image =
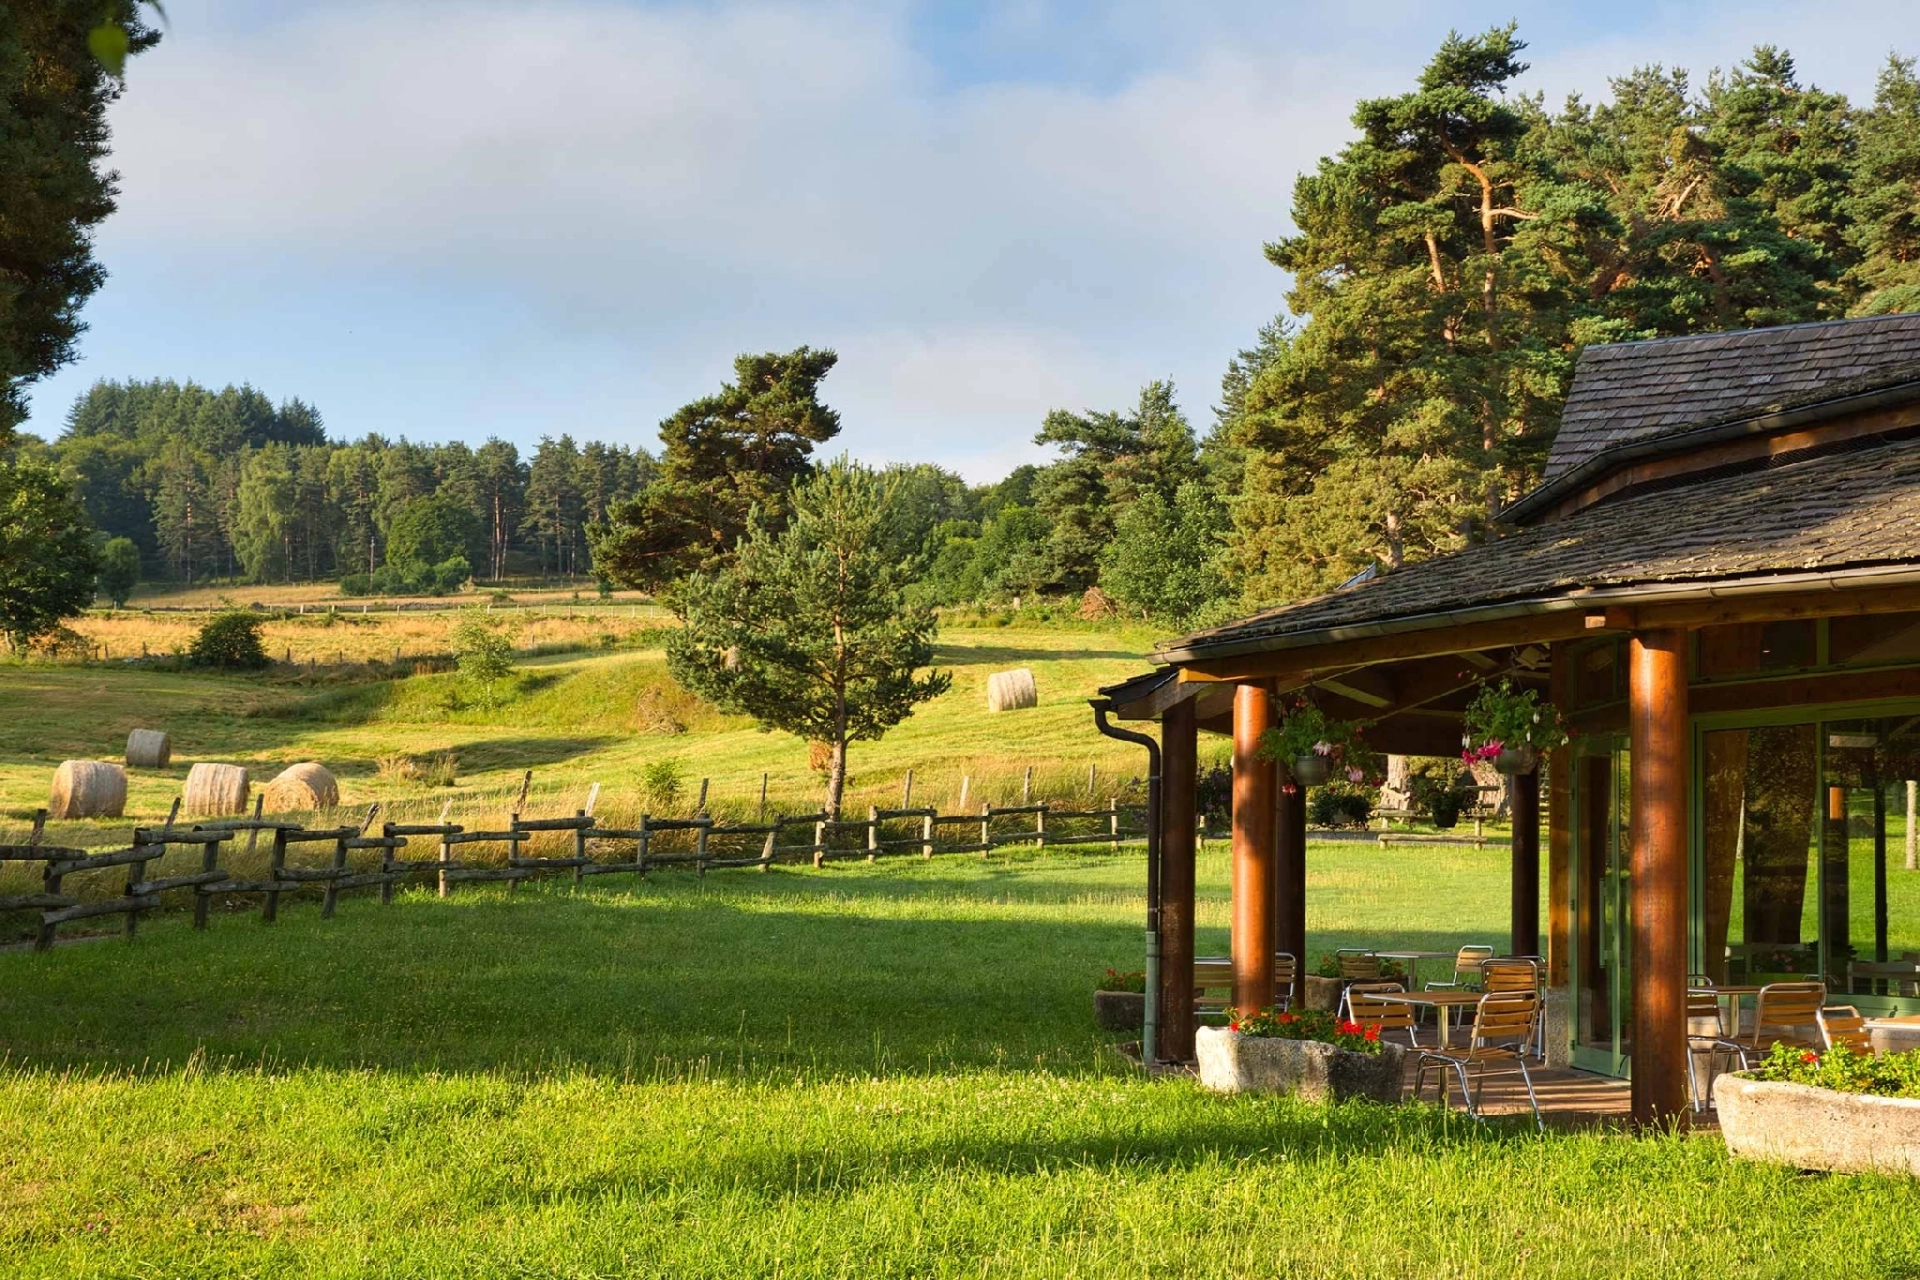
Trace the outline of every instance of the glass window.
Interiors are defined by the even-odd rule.
[[[1837,664],[1857,663],[1861,664],[1920,660],[1920,613],[1895,614],[1833,618],[1829,624],[1829,654],[1831,662]]]
[[[1754,673],[1815,667],[1818,659],[1818,625],[1812,619],[1765,623],[1731,624],[1700,629],[1698,645],[1698,674],[1705,679],[1732,677]]]
[[[1829,985],[1855,995],[1920,995],[1920,849],[1914,842],[1912,810],[1920,787],[1920,715],[1822,724],[1824,746],[1821,937],[1825,945]]]
[[[1703,735],[1704,796],[1703,962],[1707,976],[1717,983],[1745,983],[1804,977],[1817,971],[1817,885],[1813,879],[1816,834],[1814,819],[1817,755],[1814,724],[1710,732]]]

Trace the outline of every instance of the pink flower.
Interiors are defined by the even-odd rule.
[[[1350,767],[1347,771],[1347,776],[1349,781],[1356,784],[1362,782],[1365,776],[1361,769]]]
[[[1314,753],[1323,757],[1333,754],[1334,748],[1331,743],[1324,741],[1320,741],[1315,743],[1312,749]]]

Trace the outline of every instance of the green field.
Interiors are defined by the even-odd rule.
[[[820,870],[668,875],[576,895],[562,887],[346,902],[332,922],[302,904],[269,928],[252,915],[218,919],[204,936],[166,916],[131,945],[112,941],[0,956],[0,1252],[10,1276],[1226,1275],[1913,1276],[1916,1183],[1730,1164],[1717,1140],[1480,1127],[1434,1110],[1212,1098],[1187,1081],[1139,1079],[1092,1026],[1087,992],[1100,968],[1138,956],[1143,866],[1132,853],[843,864]],[[1503,853],[1315,843],[1312,852],[1313,945],[1495,941],[1505,926]],[[1226,860],[1217,845],[1202,858],[1202,947],[1224,943]]]
[[[15,834],[46,799],[53,770],[65,758],[119,759],[130,728],[151,725],[171,732],[175,759],[168,770],[132,770],[127,821],[54,825],[51,840],[91,846],[125,838],[134,820],[163,818],[196,759],[246,763],[261,782],[292,760],[319,760],[338,776],[347,810],[379,800],[395,815],[431,815],[452,798],[457,820],[500,815],[528,769],[535,775],[529,813],[571,811],[599,781],[603,813],[628,816],[641,805],[640,780],[648,764],[673,760],[684,778],[680,806],[690,811],[701,779],[710,779],[710,808],[720,815],[752,813],[766,773],[773,808],[799,814],[819,807],[822,791],[803,744],[697,702],[669,679],[656,632],[620,633],[620,627],[659,622],[658,617],[631,620],[625,607],[573,628],[584,638],[604,631],[611,646],[523,658],[521,671],[494,708],[454,672],[381,680],[360,664],[280,667],[260,677],[160,671],[111,663],[76,666],[12,664],[0,668],[0,720],[10,725],[9,747],[0,760],[0,805]],[[975,626],[944,631],[935,662],[953,675],[953,689],[876,743],[857,743],[850,752],[849,806],[898,804],[907,769],[915,770],[915,802],[954,809],[963,776],[969,779],[969,803],[1017,800],[1027,767],[1035,769],[1035,794],[1084,801],[1090,764],[1098,801],[1144,770],[1144,752],[1096,734],[1086,702],[1097,687],[1143,671],[1153,635],[1141,628]],[[320,615],[276,625],[316,632],[305,643],[329,646],[338,632],[357,633],[339,643],[385,653],[399,643],[418,655],[442,646],[452,617],[388,616],[324,627]],[[984,710],[987,675],[1015,665],[1034,668],[1041,705],[1028,711],[990,715]],[[381,759],[401,755],[424,759],[447,751],[458,757],[457,786],[431,788],[381,774]],[[122,615],[126,631],[153,625],[137,615]]]

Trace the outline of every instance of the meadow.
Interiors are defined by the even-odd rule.
[[[760,874],[658,875],[633,885],[405,895],[392,908],[350,898],[331,922],[303,904],[266,927],[253,915],[217,919],[205,935],[166,915],[139,937],[0,955],[0,1251],[12,1276],[1243,1275],[1811,1276],[1915,1274],[1915,1183],[1874,1177],[1820,1177],[1729,1161],[1716,1137],[1480,1126],[1433,1108],[1216,1098],[1186,1079],[1142,1079],[1092,1024],[1089,993],[1104,966],[1137,963],[1144,867],[1132,851],[844,864]],[[1398,849],[1327,842],[1311,847],[1312,947],[1497,941],[1504,927],[1505,861],[1499,849]],[[1217,844],[1201,857],[1201,947],[1224,945],[1228,868]]]

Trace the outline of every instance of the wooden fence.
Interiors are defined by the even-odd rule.
[[[177,811],[161,826],[135,828],[129,848],[95,852],[42,844],[45,812],[38,813],[27,844],[0,845],[0,862],[41,862],[41,891],[0,897],[0,912],[39,912],[35,950],[49,948],[61,923],[110,915],[123,915],[125,936],[134,937],[142,914],[160,908],[164,892],[191,891],[195,929],[206,929],[215,901],[257,894],[263,921],[274,921],[282,894],[318,887],[322,892],[322,918],[332,917],[342,892],[378,887],[381,903],[391,903],[396,885],[432,884],[443,898],[462,882],[505,882],[511,891],[522,880],[568,873],[577,887],[589,876],[647,873],[659,869],[759,868],[891,856],[979,853],[1012,846],[1120,845],[1144,837],[1145,807],[1115,801],[1103,808],[1070,810],[1045,803],[983,807],[978,813],[944,815],[931,808],[869,809],[866,819],[830,820],[825,813],[779,816],[760,823],[723,824],[708,816],[663,819],[642,815],[634,828],[602,827],[586,809],[569,817],[530,819],[514,816],[503,830],[470,830],[453,823],[374,825],[380,806],[372,805],[359,826],[308,829],[300,823],[256,816],[177,825]],[[83,872],[125,866],[125,882],[116,896],[86,901],[63,888],[66,878]],[[197,870],[150,878],[146,868],[176,850],[197,853]],[[231,867],[243,842],[246,863],[257,867],[260,841],[267,842],[264,874],[242,879]],[[530,850],[538,836],[564,851],[535,856]],[[503,853],[498,859],[472,856],[489,849]]]

